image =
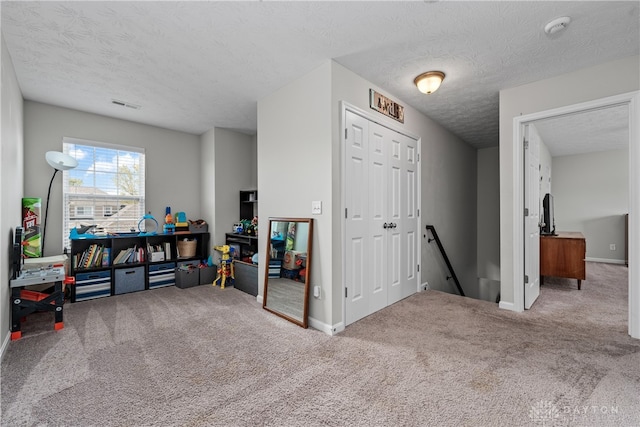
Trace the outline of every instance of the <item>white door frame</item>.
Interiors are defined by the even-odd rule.
[[[513,219],[513,250],[514,260],[512,281],[513,285],[513,311],[524,312],[524,210],[523,191],[524,187],[523,152],[523,146],[520,142],[524,135],[524,125],[537,120],[619,105],[627,105],[629,109],[629,265],[629,297],[628,334],[635,338],[640,338],[640,240],[631,237],[640,235],[640,92],[635,91],[627,93],[535,113],[520,116],[513,118],[513,195],[512,215]]]
[[[346,112],[348,111],[361,116],[372,122],[376,123],[393,131],[406,136],[417,141],[418,158],[417,179],[417,205],[419,210],[421,210],[421,138],[409,133],[394,122],[379,115],[373,115],[345,101],[340,101],[339,105],[340,111],[339,129],[340,135],[340,146],[341,180],[340,184],[341,192],[341,204],[340,208],[341,228],[341,250],[342,254],[341,259],[341,293],[340,298],[342,302],[342,321],[336,326],[332,327],[333,334],[338,333],[345,329],[346,319],[346,299],[344,296],[344,291],[346,284],[346,269],[344,263],[346,224],[346,219],[344,213],[347,205],[346,198],[346,170],[345,147],[346,140],[344,131],[346,124]],[[421,249],[422,246],[418,241],[416,250],[419,266],[422,266]],[[420,291],[422,267],[418,269],[417,276],[417,285],[416,292]],[[418,235],[422,235],[422,214],[420,213],[418,220]]]

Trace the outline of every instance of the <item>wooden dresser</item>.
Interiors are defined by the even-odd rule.
[[[579,232],[558,232],[556,236],[540,236],[540,276],[546,276],[578,279],[578,289],[581,290],[581,281],[586,279],[585,259],[586,255],[586,241],[584,235]]]

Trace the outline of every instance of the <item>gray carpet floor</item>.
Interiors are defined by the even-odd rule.
[[[25,322],[23,339],[11,343],[2,363],[1,422],[3,426],[387,426],[640,426],[640,342],[627,336],[626,267],[589,263],[581,292],[574,281],[548,278],[533,309],[522,314],[499,310],[496,304],[433,291],[421,292],[347,327],[345,331],[334,338],[312,329],[302,329],[262,309],[251,296],[233,288],[222,290],[207,285],[182,290],[172,287],[65,305],[65,329],[54,333],[50,313],[33,314]]]

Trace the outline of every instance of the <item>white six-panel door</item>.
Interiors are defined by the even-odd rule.
[[[540,190],[541,186],[540,175],[540,140],[538,134],[531,125],[527,125],[525,132],[524,162],[525,166],[525,186],[524,190],[525,212],[524,222],[525,226],[525,275],[524,308],[529,310],[540,294],[540,227]]]
[[[345,324],[349,324],[364,317],[416,292],[418,284],[418,238],[417,175],[418,159],[417,141],[370,121],[363,117],[347,111],[346,117],[345,178],[346,207],[345,244],[346,315]]]

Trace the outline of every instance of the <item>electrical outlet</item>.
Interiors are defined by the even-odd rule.
[[[426,283],[423,283],[421,288],[423,292],[424,291],[425,291],[429,289],[429,285],[428,282],[424,282]]]
[[[312,201],[312,214],[317,215],[321,214],[322,212],[322,202],[320,201]]]
[[[319,299],[320,299],[321,294],[321,290],[320,286],[314,286],[313,290],[313,294],[314,298]]]
[[[609,247],[610,245],[610,250],[613,251],[617,250],[616,249],[616,245],[614,244],[610,244]]]

